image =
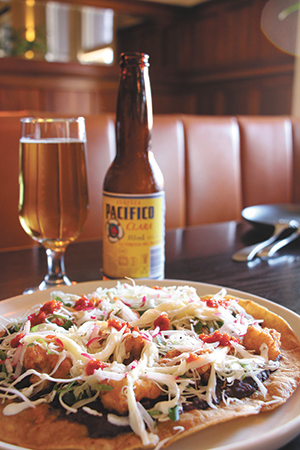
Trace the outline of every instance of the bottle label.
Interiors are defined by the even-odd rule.
[[[165,200],[164,191],[157,192],[159,193],[138,195],[119,194],[103,192],[103,271],[105,276],[109,278],[145,278],[162,279],[164,276],[164,249],[165,227]]]

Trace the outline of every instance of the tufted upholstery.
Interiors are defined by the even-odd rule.
[[[244,116],[230,117],[175,115],[159,115],[154,117],[152,144],[154,155],[164,175],[166,195],[166,227],[171,228],[239,219],[243,207],[255,204],[300,202],[300,120],[277,116],[271,117]],[[29,111],[12,113],[0,113],[1,158],[0,169],[0,210],[1,216],[0,249],[27,247],[35,244],[20,227],[18,216],[18,142],[20,135],[20,116],[29,115]],[[86,116],[90,212],[85,229],[79,238],[81,240],[100,238],[102,233],[101,216],[101,196],[103,180],[107,169],[115,153],[114,115]]]

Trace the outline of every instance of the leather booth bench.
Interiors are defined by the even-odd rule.
[[[240,116],[236,117],[224,116],[158,115],[154,117],[152,148],[156,159],[164,175],[166,196],[166,227],[171,228],[188,226],[240,219],[242,208],[255,204],[276,203],[300,203],[300,121],[286,116]],[[24,232],[18,220],[18,178],[19,156],[18,143],[20,136],[20,116],[30,115],[30,111],[20,111],[13,113],[0,113],[1,160],[0,165],[0,184],[1,188],[0,205],[1,221],[0,250],[27,247],[37,245]],[[102,237],[101,210],[103,180],[107,169],[115,154],[115,127],[113,115],[86,116],[88,172],[90,207],[89,216],[84,230],[77,240],[91,240]]]

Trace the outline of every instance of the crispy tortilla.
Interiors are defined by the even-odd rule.
[[[264,384],[269,392],[265,399],[259,391],[237,403],[233,402],[226,406],[222,403],[214,409],[200,410],[193,410],[182,414],[177,422],[169,421],[158,424],[158,434],[161,440],[166,440],[164,447],[180,439],[216,424],[237,418],[253,415],[276,408],[285,402],[293,393],[300,382],[300,343],[293,331],[283,318],[261,306],[251,301],[245,300],[238,300],[245,310],[255,318],[264,320],[263,326],[275,329],[281,333],[281,358],[279,367]],[[142,448],[141,439],[132,432],[121,434],[113,438],[105,438],[93,439],[89,437],[85,426],[58,417],[59,413],[46,404],[42,404],[32,409],[26,410],[16,415],[8,416],[0,415],[1,433],[1,441],[32,449],[55,450],[132,450]],[[278,401],[269,403],[274,397],[278,397]],[[0,410],[1,412],[6,404],[1,404]]]

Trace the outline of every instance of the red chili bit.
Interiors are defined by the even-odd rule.
[[[55,300],[51,300],[47,302],[40,308],[40,310],[48,315],[52,314],[57,310],[61,308],[62,304],[62,302]]]
[[[125,331],[130,331],[132,328],[132,326],[127,322],[122,321],[118,319],[109,319],[108,322],[108,326],[109,326],[113,327],[119,331],[123,328],[126,327]]]
[[[191,352],[186,360],[187,363],[190,363],[195,361],[199,359],[199,356],[195,354],[192,353]]]
[[[100,369],[98,368],[104,369],[104,368],[109,366],[109,365],[99,360],[93,359],[94,360],[90,360],[86,366],[85,371],[88,376],[93,374],[95,370]]]
[[[33,327],[37,325],[45,322],[47,316],[45,312],[43,311],[39,311],[38,313],[34,313],[28,316],[28,320],[30,321],[31,325],[31,327]]]
[[[75,307],[74,305],[75,310],[80,311],[85,309],[88,308],[94,307],[94,303],[93,301],[88,299],[87,297],[83,296],[75,302]]]
[[[219,304],[218,303],[215,299],[207,299],[206,302],[207,306],[210,307],[214,308],[218,308]]]
[[[221,346],[230,346],[232,341],[237,342],[241,342],[236,338],[231,336],[226,333],[222,333],[218,330],[217,330],[211,335],[207,335],[203,334],[199,335],[200,339],[204,342],[209,343],[219,342]]]
[[[165,313],[164,313],[155,319],[154,323],[154,327],[158,327],[157,326],[163,331],[171,329],[170,328],[170,321],[167,314]]]
[[[55,300],[51,300],[47,302],[46,302],[40,309],[38,313],[34,313],[28,316],[28,319],[31,323],[31,327],[35,326],[39,324],[44,323],[47,317],[48,316],[52,314],[62,306],[62,302]]]
[[[211,298],[209,299],[202,299],[207,302],[206,303],[208,307],[217,308],[219,307],[217,306],[223,306],[225,308],[229,307],[230,301],[226,300],[218,300]]]
[[[20,340],[25,336],[25,333],[20,333],[17,335],[12,339],[11,338],[10,344],[12,348],[16,348],[20,344]]]

